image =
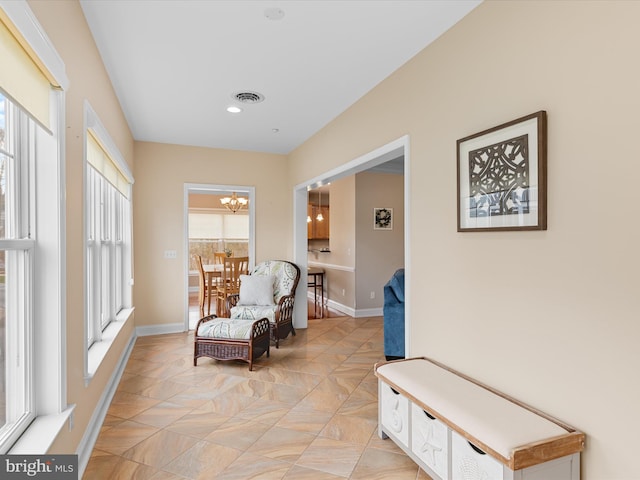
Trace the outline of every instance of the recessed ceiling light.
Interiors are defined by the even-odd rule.
[[[272,131],[274,133],[278,133],[280,130],[277,128],[273,128]]]
[[[242,109],[240,107],[234,106],[230,106],[225,110],[230,113],[238,113],[242,112]]]
[[[265,9],[264,14],[267,19],[277,21],[275,20],[280,20],[284,17],[285,13],[282,9],[278,8],[269,8]]]

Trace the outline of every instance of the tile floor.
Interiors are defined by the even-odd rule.
[[[192,333],[142,337],[137,340],[83,476],[86,480],[257,479],[318,479],[430,479],[417,465],[389,440],[381,440],[377,435],[377,383],[373,371],[373,364],[384,359],[382,344],[382,317],[354,319],[349,317],[309,319],[309,327],[282,341],[279,349],[272,348],[270,359],[263,355],[256,362],[252,373],[244,362],[221,362],[202,357],[193,368]]]

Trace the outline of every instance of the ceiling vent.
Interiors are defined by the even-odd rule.
[[[256,92],[248,91],[244,91],[233,94],[231,97],[241,103],[250,104],[254,104],[262,102],[264,100],[264,96]]]

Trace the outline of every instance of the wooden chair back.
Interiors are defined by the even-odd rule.
[[[202,318],[204,315],[204,309],[205,299],[209,296],[209,305],[210,303],[211,292],[207,290],[207,285],[205,273],[203,267],[202,259],[201,255],[194,255],[196,265],[198,270],[199,284],[199,298],[200,314]]]
[[[218,316],[222,316],[225,315],[225,307],[226,299],[229,295],[238,294],[240,286],[240,275],[248,274],[248,257],[225,257],[223,260],[223,266],[220,285],[218,287],[218,299],[217,306]]]
[[[226,253],[224,252],[214,252],[214,264],[223,264],[224,262],[224,258],[226,258]]]

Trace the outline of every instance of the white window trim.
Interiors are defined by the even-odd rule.
[[[41,454],[47,451],[68,419],[72,416],[74,406],[67,405],[66,350],[66,268],[65,163],[65,90],[69,84],[63,62],[25,0],[0,0],[0,6],[62,88],[51,92],[50,99],[53,115],[51,119],[52,136],[38,133],[36,137],[38,151],[35,188],[38,194],[36,200],[36,229],[37,235],[35,250],[34,292],[38,297],[34,305],[34,378],[36,418],[13,446],[8,453],[31,454]]]
[[[102,333],[100,341],[94,343],[89,347],[86,334],[83,335],[84,347],[84,375],[85,387],[89,384],[125,323],[131,318],[134,310],[132,303],[132,293],[133,277],[132,264],[133,234],[132,215],[129,215],[129,233],[131,240],[129,247],[124,249],[123,254],[128,260],[125,264],[124,278],[129,279],[127,288],[123,294],[123,303],[125,307],[105,329]],[[84,190],[83,195],[85,206],[85,224],[83,248],[84,264],[84,281],[85,289],[88,284],[87,265],[87,258],[89,219],[89,214],[87,206],[89,201],[86,181],[88,165],[87,160],[87,135],[90,130],[128,182],[130,190],[134,182],[133,176],[127,163],[89,102],[85,99],[84,106],[83,179]],[[85,293],[84,308],[85,325],[89,316],[88,298]],[[129,201],[131,201],[131,192],[128,193]]]

